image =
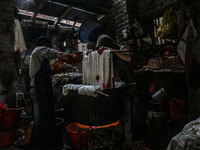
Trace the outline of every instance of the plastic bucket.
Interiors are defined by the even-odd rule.
[[[2,121],[2,123],[0,125],[0,146],[5,146],[9,145],[14,144],[15,140],[16,142],[17,136],[17,126],[19,125],[20,117],[21,110],[25,109],[22,107],[17,107],[15,108],[7,108],[3,111],[2,115],[2,119],[0,121]]]
[[[171,120],[178,121],[186,121],[187,119],[187,100],[184,100],[173,98],[169,100],[170,114],[170,116]]]
[[[12,130],[5,131],[1,131],[0,134],[0,147],[3,147],[14,144],[14,143],[17,139],[17,129],[10,129]]]
[[[77,149],[79,148],[78,141],[78,128],[77,123],[71,123],[73,124],[69,124],[66,128],[67,132],[68,131],[70,138],[70,139],[72,146],[73,149]],[[81,130],[81,148],[86,149],[88,148],[88,135],[86,131]]]
[[[17,107],[15,108],[7,108],[3,111],[2,120],[3,123],[2,124],[0,127],[5,128],[10,128],[15,127],[19,124],[20,118],[21,109],[22,110],[25,108],[21,107]]]

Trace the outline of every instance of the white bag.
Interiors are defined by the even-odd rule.
[[[187,40],[192,36],[194,37],[197,36],[197,32],[195,28],[192,20],[190,20],[190,22],[186,29],[185,33],[183,34],[182,39]],[[186,48],[186,43],[184,43],[181,39],[177,47],[177,51],[183,63],[184,65],[185,63]]]

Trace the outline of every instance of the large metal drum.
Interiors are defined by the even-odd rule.
[[[118,88],[110,89],[103,90],[103,92],[110,95],[110,97],[107,97],[102,95],[98,95],[98,97],[91,97],[83,95],[79,95],[76,91],[71,91],[64,99],[70,102],[68,103],[72,117],[73,122],[77,122],[86,125],[91,125],[95,126],[100,125],[104,125],[112,123],[118,120],[122,117],[123,109],[123,103],[124,95],[126,88],[127,87],[122,87]]]

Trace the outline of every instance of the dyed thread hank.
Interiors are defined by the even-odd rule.
[[[69,84],[65,84],[63,87],[62,92],[64,96],[65,96],[69,94],[69,90],[77,90],[83,85]]]
[[[100,86],[85,85],[81,86],[78,90],[78,93],[81,95],[85,95],[95,97],[99,96],[97,95],[99,94],[94,92],[96,91],[103,91],[102,87]]]
[[[113,78],[114,80],[113,62],[113,55],[111,52],[111,50],[104,50],[102,54],[98,54],[97,51],[92,52],[88,55],[87,56],[85,51],[83,54],[83,61],[82,65],[83,69],[83,84],[88,85],[100,86],[105,89],[112,88],[114,87],[114,83]]]

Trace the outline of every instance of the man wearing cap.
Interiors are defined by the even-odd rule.
[[[114,72],[115,80],[115,81],[120,82],[118,81],[123,81],[127,83],[132,82],[134,81],[133,68],[134,70],[135,60],[131,57],[133,57],[133,53],[128,49],[130,49],[128,45],[120,45],[115,42],[111,37],[106,34],[101,34],[103,35],[100,35],[96,43],[96,50],[97,48],[99,54],[101,54],[104,50],[108,49],[113,51]],[[133,90],[130,86],[126,92],[126,94],[124,97],[124,106],[123,104],[124,109],[123,118],[124,128],[125,140],[123,146],[124,144],[124,149],[128,150],[133,148],[133,142],[132,125],[132,115],[131,100],[130,100],[134,90]],[[120,51],[124,51],[125,52],[120,52]]]
[[[31,80],[31,84],[29,85],[33,88],[31,88],[30,94],[33,100],[34,118],[34,123],[36,134],[37,150],[52,150],[56,149],[55,144],[55,134],[56,136],[55,127],[56,129],[55,122],[55,114],[54,110],[53,93],[52,88],[51,75],[52,71],[48,60],[58,58],[61,60],[67,60],[69,56],[65,53],[59,52],[55,49],[51,49],[50,47],[52,43],[50,39],[48,37],[44,36],[40,36],[36,41],[36,47],[33,51],[30,57],[29,73]]]

